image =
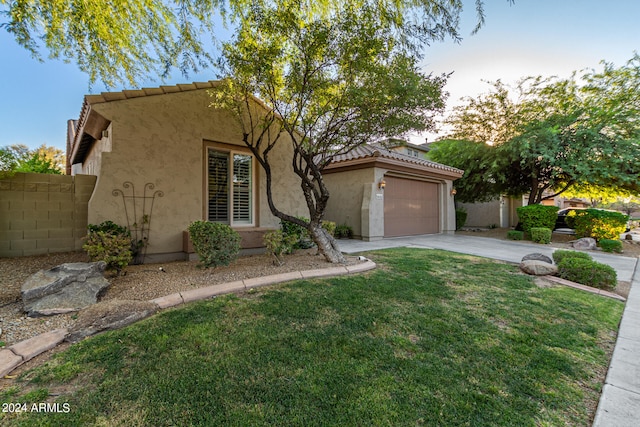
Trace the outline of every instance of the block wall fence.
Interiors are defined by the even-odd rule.
[[[98,177],[89,175],[62,175],[27,173],[17,173],[9,177],[0,177],[0,257],[14,257],[82,250],[82,238],[87,235],[88,205]]]

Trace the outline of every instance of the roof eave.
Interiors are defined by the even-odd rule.
[[[429,175],[436,176],[443,179],[448,179],[455,180],[463,177],[464,171],[452,168],[441,168],[427,165],[423,165],[395,159],[376,156],[377,157],[367,156],[367,157],[332,163],[324,169],[324,173],[333,173],[357,169],[361,169],[369,167],[377,167],[391,169],[401,169],[405,171],[410,171],[418,175]]]

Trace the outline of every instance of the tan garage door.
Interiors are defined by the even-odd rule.
[[[386,186],[384,192],[384,237],[389,237],[426,234],[434,234],[439,232],[439,221],[438,184],[415,180],[385,176]]]

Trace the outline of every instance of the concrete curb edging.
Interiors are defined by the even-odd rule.
[[[161,309],[169,308],[190,302],[206,299],[221,295],[245,291],[255,288],[295,280],[337,276],[368,271],[376,268],[376,263],[365,258],[365,262],[352,266],[333,267],[325,269],[319,269],[304,271],[298,271],[242,280],[204,287],[176,293],[150,300],[150,302],[155,303]],[[69,332],[67,328],[55,330],[35,336],[0,350],[0,378],[4,377],[19,366],[39,355],[57,346],[68,336]]]
[[[59,329],[38,335],[29,339],[20,342],[0,351],[0,377],[3,377],[9,373],[18,366],[44,352],[53,348],[63,341],[69,331],[66,329]]]
[[[627,300],[623,296],[604,290],[584,285],[564,279],[554,276],[546,275],[541,277],[552,282],[560,284],[577,289],[618,300],[619,301],[624,302]]]

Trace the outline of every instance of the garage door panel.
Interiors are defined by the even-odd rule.
[[[422,181],[391,177],[385,177],[386,185],[385,189],[384,216],[385,237],[425,234],[433,234],[439,232],[438,184]]]

